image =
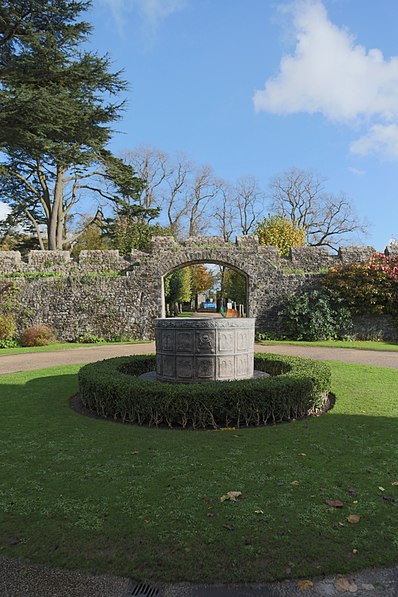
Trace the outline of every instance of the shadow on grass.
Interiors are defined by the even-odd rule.
[[[343,375],[335,409],[323,416],[281,425],[225,431],[175,432],[124,425],[113,425],[107,421],[83,417],[69,408],[69,399],[77,390],[76,374],[49,371],[0,378],[1,439],[0,548],[3,553],[38,562],[156,580],[203,582],[242,582],[271,580],[286,577],[288,568],[293,576],[317,575],[391,564],[397,558],[394,534],[398,488],[395,484],[398,425],[393,416],[393,402],[375,385],[366,387],[371,400],[343,393]],[[243,492],[236,503],[219,500],[229,491]],[[341,500],[345,505],[340,509],[327,506],[326,500]],[[349,513],[361,516],[358,524],[347,523]]]

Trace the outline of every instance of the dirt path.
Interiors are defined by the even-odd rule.
[[[17,354],[19,355],[0,355],[0,374],[4,374],[71,364],[87,363],[119,356],[126,356],[134,354],[146,354],[155,352],[155,346],[153,342],[143,344],[126,344],[86,347],[47,352]],[[344,362],[379,366],[398,369],[398,352],[380,351],[316,347],[308,346],[278,345],[267,346],[255,344],[255,352],[262,352],[305,357],[320,360],[335,360]]]
[[[121,344],[75,348],[46,352],[28,353],[12,355],[0,355],[0,374],[4,374],[72,364],[87,363],[114,357],[131,355],[136,354],[146,354],[155,352],[155,343],[144,343],[142,344]]]
[[[256,344],[255,349],[256,352],[274,353],[283,355],[296,356],[320,360],[333,360],[357,364],[372,365],[390,368],[398,369],[398,352],[387,351],[362,350],[347,348],[335,348],[308,346],[285,345],[285,344],[268,346]]]

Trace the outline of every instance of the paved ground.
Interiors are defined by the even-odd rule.
[[[16,355],[0,355],[0,374],[12,373],[17,372],[70,364],[86,363],[113,357],[135,354],[144,354],[156,352],[154,342],[145,344],[120,344],[101,346],[84,347],[50,352],[32,353],[27,353]],[[398,369],[398,352],[361,350],[351,349],[327,348],[307,346],[279,345],[268,346],[256,344],[255,351],[262,352],[299,356],[322,360],[336,360],[345,362],[380,366]]]
[[[179,597],[338,597],[354,593],[357,597],[398,597],[398,566],[387,569],[370,569],[345,576],[338,575],[324,578],[298,581],[287,581],[258,585],[229,586],[189,585],[185,584],[171,585],[162,585],[150,583],[139,583],[127,578],[107,576],[96,576],[55,568],[26,564],[0,555],[0,596],[5,597]]]
[[[82,573],[28,564],[0,555],[0,597],[203,597],[293,597],[305,595],[309,597],[333,597],[354,594],[358,597],[398,597],[398,566],[384,569],[369,569],[345,576],[337,576],[301,581],[286,581],[264,585],[226,586],[207,586],[139,584],[128,578],[86,575]],[[67,364],[85,363],[112,357],[133,354],[143,354],[155,351],[154,343],[150,344],[97,346],[50,352],[0,356],[0,374],[10,373]],[[345,349],[279,345],[266,346],[256,345],[255,350],[261,352],[284,354],[307,357],[324,360],[333,360],[394,368],[398,368],[398,352],[382,352]]]
[[[297,356],[320,360],[335,360],[344,362],[379,366],[398,369],[398,352],[390,351],[361,350],[355,349],[333,348],[309,346],[298,346],[285,344],[268,346],[256,344],[254,349],[259,352],[275,353],[279,354]]]

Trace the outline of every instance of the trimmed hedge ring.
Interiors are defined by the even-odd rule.
[[[254,360],[255,369],[269,373],[272,377],[243,380],[194,384],[170,384],[142,379],[139,375],[156,369],[155,355],[141,355],[109,359],[86,365],[80,369],[78,378],[80,401],[85,407],[101,416],[139,425],[176,427],[207,428],[254,426],[293,420],[323,412],[327,403],[331,384],[331,372],[328,364],[303,358],[256,353]]]

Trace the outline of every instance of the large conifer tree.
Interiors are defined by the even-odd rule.
[[[79,17],[90,5],[91,1],[57,0],[7,0],[2,2],[0,10],[0,155],[0,200],[6,201],[13,210],[8,223],[29,222],[37,235],[42,249],[61,250],[67,241],[67,223],[84,188],[114,202],[134,198],[142,182],[134,176],[132,168],[110,154],[105,148],[112,134],[110,126],[121,114],[122,104],[113,99],[127,87],[119,72],[112,72],[108,56],[102,57],[84,48],[92,26]],[[101,177],[107,184],[98,182]]]

